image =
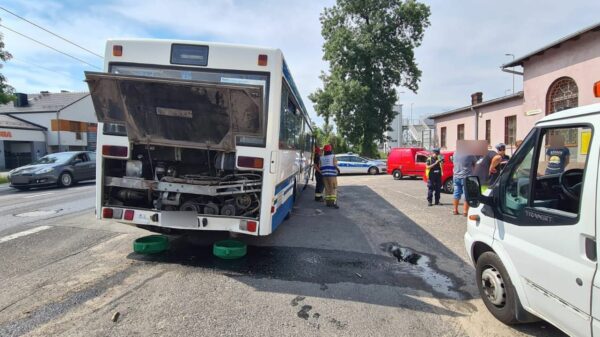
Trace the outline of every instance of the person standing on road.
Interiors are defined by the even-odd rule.
[[[321,151],[319,147],[315,145],[313,161],[314,169],[314,175],[316,179],[315,194],[315,201],[323,201],[323,188],[324,190],[323,177],[320,168],[321,155]]]
[[[437,148],[433,150],[433,154],[427,158],[426,163],[426,172],[428,180],[427,184],[428,188],[428,194],[427,196],[428,206],[433,206],[432,201],[435,196],[435,205],[440,205],[440,198],[442,179],[442,172],[443,158],[440,154],[440,150]]]
[[[477,157],[474,155],[465,153],[461,154],[455,155],[453,162],[454,163],[453,176],[454,189],[453,196],[453,214],[458,216],[458,206],[463,193],[465,179],[469,176],[473,175],[473,170],[477,162]],[[463,209],[463,215],[467,216],[469,205],[465,199]]]
[[[325,202],[328,207],[339,208],[337,204],[337,161],[333,152],[332,146],[328,144],[324,146],[324,154],[320,160],[320,170],[323,177],[323,181],[325,189]]]

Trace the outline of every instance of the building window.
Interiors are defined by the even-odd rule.
[[[82,133],[80,132],[75,132],[76,140],[82,140]]]
[[[446,148],[446,133],[447,135],[446,129],[447,131],[446,127],[441,127],[440,134],[440,145],[442,148]]]
[[[546,109],[546,115],[563,110],[573,108],[578,106],[578,88],[574,80],[568,77],[563,77],[556,80],[550,87],[547,94]],[[559,133],[564,137],[566,146],[572,146],[578,142],[578,132],[574,129],[569,129],[561,130]]]
[[[516,131],[517,123],[516,116],[509,116],[505,117],[505,126],[504,143],[507,145],[514,145],[516,140]]]
[[[568,77],[562,77],[555,81],[550,87],[547,94],[546,111],[546,115],[548,115],[558,111],[576,107],[578,106],[578,88],[574,80]]]
[[[459,124],[457,127],[457,140],[464,140],[465,126],[464,124]]]
[[[491,119],[490,121],[489,119],[485,121],[485,140],[487,141],[488,145],[491,144]]]

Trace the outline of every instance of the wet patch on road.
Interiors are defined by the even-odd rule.
[[[312,311],[312,306],[308,305],[304,305],[301,309],[297,314],[298,317],[303,319],[307,321],[310,316],[310,314],[309,313],[311,309]]]
[[[458,290],[459,281],[452,275],[447,275],[436,269],[430,257],[414,252],[407,254],[408,250],[402,250],[402,257],[409,262],[398,263],[398,257],[347,251],[294,247],[283,247],[247,246],[247,256],[236,260],[224,260],[214,257],[210,246],[194,244],[184,238],[179,238],[172,241],[170,250],[160,254],[148,256],[132,253],[128,258],[149,262],[172,263],[221,271],[226,275],[234,278],[247,277],[254,279],[276,279],[280,280],[313,283],[323,292],[334,283],[352,283],[366,285],[380,285],[421,290],[436,294],[440,298],[459,300],[472,298],[470,294]],[[301,302],[297,300],[291,303]]]
[[[459,299],[463,298],[464,293],[460,292],[457,284],[452,278],[435,268],[432,257],[416,252],[412,249],[400,246],[398,243],[392,242],[388,243],[380,244],[381,249],[397,259],[398,262],[411,265],[415,274],[419,276],[438,293],[442,293],[448,298],[455,299]]]
[[[295,297],[291,302],[292,307],[293,306],[297,306],[299,303],[300,302],[304,300],[306,298],[303,296],[299,296]]]

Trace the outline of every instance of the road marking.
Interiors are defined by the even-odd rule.
[[[398,193],[409,197],[417,200],[421,200],[421,198],[419,198],[411,194],[395,190],[390,190],[396,193]]]
[[[45,230],[46,230],[53,227],[52,226],[48,226],[44,225],[46,226],[41,226],[37,227],[24,231],[13,234],[0,238],[0,243],[6,242],[14,239],[32,234]]]
[[[53,192],[50,192],[46,193],[36,194],[30,195],[23,197],[24,199],[33,198],[41,196],[49,195],[54,194]]]

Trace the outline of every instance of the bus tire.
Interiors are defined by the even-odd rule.
[[[403,176],[401,171],[399,170],[394,170],[393,173],[393,177],[395,180],[399,180],[402,179]]]
[[[476,273],[477,283],[480,295],[486,307],[495,318],[506,324],[514,324],[518,323],[516,311],[518,300],[518,296],[515,290],[509,275],[499,257],[493,252],[488,251],[482,254],[478,259],[476,265]]]

